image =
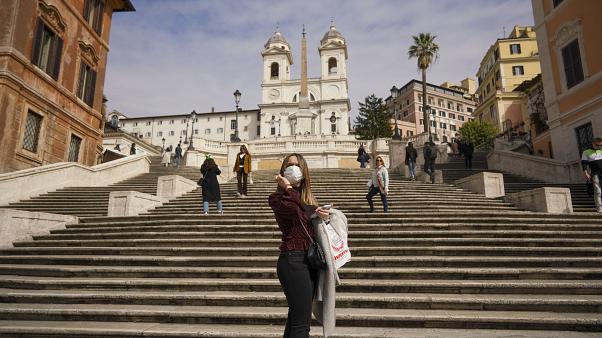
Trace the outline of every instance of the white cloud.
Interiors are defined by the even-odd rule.
[[[243,94],[241,104],[244,109],[254,109],[260,102],[260,85],[262,74],[261,50],[277,25],[292,46],[294,60],[293,75],[299,77],[299,67],[301,28],[305,23],[308,35],[308,70],[311,77],[319,76],[318,52],[319,40],[328,29],[333,16],[338,30],[344,35],[348,44],[349,91],[353,116],[357,115],[357,102],[373,93],[381,97],[389,96],[389,87],[403,85],[413,78],[418,78],[415,60],[407,60],[407,50],[412,41],[411,36],[423,32],[435,34],[440,47],[440,58],[428,73],[428,81],[437,84],[447,81],[457,82],[466,77],[474,77],[482,57],[492,43],[503,35],[503,26],[508,34],[514,25],[529,25],[533,23],[530,0],[454,0],[406,1],[381,0],[281,1],[256,0],[252,1],[197,1],[187,0],[151,1],[133,0],[136,12],[114,14],[110,42],[110,48],[105,88],[109,109],[117,109],[129,116],[179,114],[209,111],[213,106],[217,111],[234,109],[233,91],[238,88]]]

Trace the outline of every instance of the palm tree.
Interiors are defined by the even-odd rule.
[[[434,41],[437,35],[432,35],[429,33],[421,33],[417,36],[412,36],[414,40],[414,45],[409,46],[408,55],[409,59],[413,58],[417,58],[417,64],[418,68],[422,73],[423,119],[425,133],[430,136],[430,126],[429,117],[427,109],[426,71],[432,63],[438,59],[439,55],[438,53],[439,47]]]

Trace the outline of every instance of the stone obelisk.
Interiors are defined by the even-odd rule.
[[[300,84],[299,107],[296,115],[297,119],[297,124],[296,131],[302,134],[314,134],[312,127],[312,121],[313,115],[309,108],[308,78],[307,73],[307,45],[305,27],[303,26],[301,45],[301,79]]]

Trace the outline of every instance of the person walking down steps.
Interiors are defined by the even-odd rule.
[[[387,197],[389,190],[389,182],[388,171],[384,164],[384,159],[380,156],[375,157],[375,168],[372,173],[372,177],[368,184],[369,190],[366,198],[369,204],[370,208],[370,212],[374,212],[374,205],[372,199],[376,194],[380,194],[381,199],[383,206],[384,212],[388,211]]]
[[[237,176],[237,197],[241,197],[243,198],[247,196],[248,182],[248,177],[251,172],[251,155],[245,145],[241,145],[240,150],[236,157],[235,164],[233,170]]]
[[[213,158],[207,157],[203,163],[200,170],[202,175],[200,186],[202,190],[203,208],[204,215],[208,215],[209,209],[209,202],[217,202],[217,210],[218,214],[223,214],[223,207],[221,197],[220,187],[217,176],[221,174],[220,170]]]
[[[416,150],[413,146],[413,142],[409,142],[407,147],[405,149],[405,163],[408,167],[410,175],[411,180],[414,181],[416,176],[416,172],[415,170],[416,164],[416,160],[418,155]]]
[[[601,187],[602,179],[602,138],[598,137],[593,139],[591,148],[585,150],[582,154],[581,162],[585,178],[592,186],[596,210],[598,213],[602,213],[602,197],[601,199],[602,191]]]

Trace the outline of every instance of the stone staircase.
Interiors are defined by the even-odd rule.
[[[487,170],[486,152],[475,152],[473,160],[472,170],[464,169],[464,159],[461,157],[450,157],[447,163],[437,165],[437,169],[442,169],[444,182],[448,183],[452,183],[456,180],[484,171],[499,172],[503,173],[504,177],[504,185],[506,194],[543,187],[562,187],[570,189],[574,212],[591,212],[595,211],[595,205],[592,197],[587,194],[585,187],[585,182],[582,184],[553,184],[495,170]]]
[[[551,215],[521,211],[506,203],[468,192],[448,184],[433,185],[407,181],[391,181],[390,212],[383,214],[376,196],[376,213],[369,213],[364,197],[370,170],[321,169],[312,171],[313,190],[322,204],[332,203],[348,216],[352,261],[339,271],[343,282],[337,289],[337,337],[600,337],[602,330],[602,219],[596,214]],[[217,215],[213,204],[209,216],[202,216],[200,191],[192,192],[137,217],[85,217],[76,224],[15,244],[15,248],[0,250],[0,337],[281,337],[286,314],[286,302],[275,273],[280,234],[266,199],[274,189],[273,176],[277,171],[256,172],[247,198],[235,199],[235,182],[221,185],[225,215]],[[84,203],[94,193],[71,196],[71,202]],[[315,322],[311,337],[321,337],[321,328]],[[138,189],[153,190],[150,179]],[[169,169],[153,167],[152,174]]]
[[[61,189],[34,197],[27,200],[12,203],[0,207],[32,211],[71,215],[82,217],[107,216],[110,192],[115,191],[137,191],[155,195],[157,188],[157,180],[159,176],[170,175],[180,175],[196,181],[200,176],[199,168],[187,167],[182,167],[178,168],[161,166],[159,156],[150,157],[151,161],[150,172],[117,183],[106,187],[70,187]]]

